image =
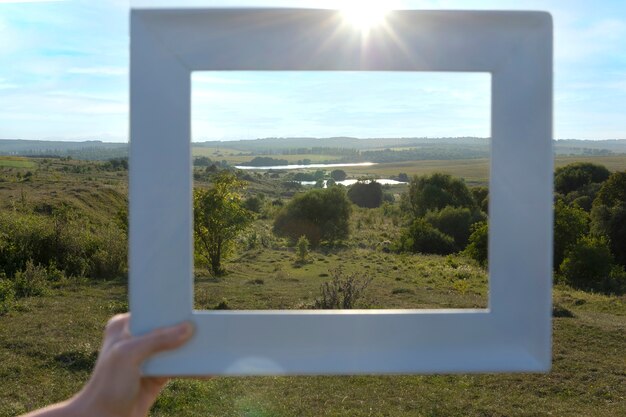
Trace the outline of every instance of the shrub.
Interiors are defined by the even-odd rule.
[[[477,210],[473,212],[466,208],[448,206],[438,211],[428,211],[424,219],[434,227],[443,233],[450,236],[454,239],[456,250],[461,250],[467,245],[471,231],[471,225],[477,222],[486,220]]]
[[[14,285],[11,281],[4,279],[0,279],[0,315],[4,315],[10,311],[14,304],[16,295]]]
[[[582,238],[567,251],[565,258],[560,266],[560,270],[566,282],[572,287],[584,290],[589,290],[607,293],[619,293],[623,291],[624,287],[624,275],[620,273],[620,269],[616,269],[613,264],[613,259],[606,239],[588,236]]]
[[[90,276],[96,278],[108,278],[108,279],[121,277],[125,272],[127,264],[127,242],[125,234],[119,229],[115,227],[109,226],[101,229],[99,235],[94,243],[96,249],[90,258],[89,269]]]
[[[449,254],[455,251],[454,239],[438,230],[423,219],[416,219],[406,231],[401,235],[398,249],[402,251],[438,254]]]
[[[569,206],[560,199],[554,204],[554,244],[553,251],[554,267],[556,270],[563,261],[565,252],[583,236],[588,232],[589,216],[584,210],[576,206]]]
[[[372,277],[366,276],[359,278],[357,273],[348,274],[344,276],[344,272],[340,267],[329,271],[331,275],[331,281],[322,284],[320,290],[321,293],[319,298],[315,300],[314,308],[319,309],[353,309],[358,299],[362,297],[363,293],[372,281]]]
[[[296,244],[296,250],[297,258],[298,262],[302,263],[306,262],[307,256],[308,258],[309,248],[309,242],[307,238],[303,234],[298,240]]]
[[[349,219],[351,212],[351,207],[343,187],[332,187],[325,189],[316,189],[296,195],[279,213],[274,221],[273,230],[277,235],[287,237],[295,241],[300,237],[305,235],[312,247],[317,247],[322,240],[332,241],[346,238],[349,233]]]
[[[556,169],[554,182],[556,191],[564,195],[579,189],[591,183],[600,183],[604,181],[609,177],[610,173],[606,167],[592,163],[580,162],[576,162]]]
[[[429,176],[415,176],[411,181],[409,187],[408,197],[411,209],[416,217],[422,217],[428,210],[440,210],[447,206],[460,207],[466,207],[472,209],[476,207],[472,194],[462,180],[451,176],[447,174],[436,173]]]
[[[330,175],[333,180],[338,181],[344,181],[347,177],[347,175],[345,171],[340,169],[336,169],[336,170],[331,171]]]
[[[464,251],[465,255],[477,261],[483,267],[487,265],[488,257],[488,226],[487,222],[479,222],[472,225],[468,244]]]
[[[256,213],[260,213],[262,208],[262,200],[257,196],[251,196],[244,200],[243,205],[246,209],[252,212]]]
[[[376,181],[364,182],[360,181],[349,187],[347,195],[352,202],[360,207],[369,208],[375,208],[380,206],[383,201],[383,194],[382,185]]]
[[[47,277],[47,272],[44,266],[34,264],[30,259],[26,264],[24,271],[17,271],[14,276],[13,281],[16,297],[21,297],[40,296],[45,294],[48,288]]]

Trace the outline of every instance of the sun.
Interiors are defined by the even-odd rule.
[[[376,27],[381,25],[385,22],[386,16],[389,10],[382,5],[383,1],[350,0],[346,0],[340,10],[344,20],[351,25],[362,32],[366,33]]]

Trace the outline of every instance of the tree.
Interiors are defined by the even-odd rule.
[[[467,245],[471,232],[471,225],[477,222],[485,220],[484,216],[477,209],[473,212],[467,208],[448,206],[438,211],[430,211],[426,213],[424,219],[434,227],[445,234],[451,236],[454,240],[457,250],[462,250]]]
[[[297,194],[278,214],[274,222],[273,230],[277,235],[288,237],[295,242],[302,235],[306,236],[312,247],[317,247],[322,240],[332,241],[346,238],[349,233],[349,219],[351,212],[351,205],[346,196],[344,187],[331,187],[324,189],[314,189],[304,193]]]
[[[616,172],[610,175],[610,177],[603,184],[593,204],[601,204],[610,207],[612,207],[619,203],[626,203],[626,171],[621,172]]]
[[[403,251],[436,254],[449,254],[455,251],[454,239],[438,230],[423,219],[416,219],[406,231],[401,235],[398,250]]]
[[[581,162],[576,162],[556,169],[554,182],[556,191],[564,195],[577,190],[592,183],[599,183],[603,182],[609,177],[610,173],[608,169],[604,166],[591,163]]]
[[[587,234],[589,227],[589,216],[584,210],[576,206],[569,206],[558,198],[554,206],[554,225],[553,266],[556,270],[562,262],[566,251],[582,237]]]
[[[469,242],[464,251],[464,254],[477,261],[483,267],[487,265],[488,257],[488,222],[481,222],[473,224],[470,232],[472,232],[469,238]]]
[[[240,180],[235,176],[227,171],[223,171],[214,177],[212,188],[194,190],[194,222],[195,252],[208,267],[212,275],[217,276],[223,274],[222,261],[232,250],[232,245],[235,239],[252,221],[252,214],[243,205],[240,192],[245,187],[245,182]]]
[[[466,207],[473,210],[476,206],[472,194],[462,180],[458,178],[454,178],[447,174],[435,173],[429,176],[416,176],[411,180],[409,188],[409,201],[415,217],[422,217],[430,210],[440,210],[447,206],[460,207]]]
[[[601,204],[594,205],[591,214],[591,231],[594,236],[601,237],[603,236],[609,239],[609,246],[614,257],[617,263],[626,266],[626,203],[619,203],[611,208]]]
[[[381,206],[383,199],[383,192],[381,184],[373,180],[368,183],[360,181],[350,186],[347,193],[348,197],[352,202],[360,207],[369,208],[375,208]]]
[[[335,169],[337,170],[333,170],[330,174],[331,178],[335,180],[336,181],[344,181],[347,177],[347,175],[345,171],[340,169]]]
[[[624,291],[625,278],[624,273],[622,268],[614,266],[612,256],[606,239],[589,236],[585,236],[575,243],[567,252],[565,258],[560,266],[560,270],[567,283],[577,289],[598,291],[608,293],[620,293]]]
[[[305,263],[309,253],[309,242],[307,238],[303,234],[298,240],[296,244],[296,247],[297,261],[301,263]]]

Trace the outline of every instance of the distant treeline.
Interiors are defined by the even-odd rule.
[[[387,138],[361,139],[346,137],[334,138],[269,138],[253,140],[194,142],[193,147],[214,147],[234,150],[251,156],[260,155],[332,155],[346,162],[374,161],[380,163],[432,159],[467,159],[489,157],[489,139],[468,137],[450,138]],[[43,157],[67,157],[84,160],[105,160],[128,157],[128,143],[109,143],[97,141],[70,142],[34,140],[0,140],[0,155]],[[617,154],[626,154],[626,140],[587,140],[567,139],[554,141],[554,152],[559,155],[578,155],[601,156]]]

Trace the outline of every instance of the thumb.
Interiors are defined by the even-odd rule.
[[[126,346],[131,356],[139,362],[142,362],[149,357],[159,352],[176,349],[181,346],[190,339],[193,334],[194,329],[191,322],[184,322],[174,326],[157,329],[144,335],[135,337],[128,341]]]

